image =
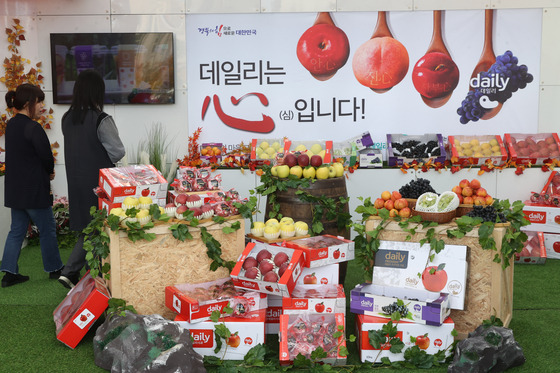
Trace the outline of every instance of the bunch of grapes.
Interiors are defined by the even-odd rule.
[[[402,305],[398,305],[398,304],[399,303],[395,302],[391,304],[386,306],[381,307],[384,313],[391,315],[395,312],[396,312],[400,313],[401,317],[405,318],[408,314],[408,309],[406,306]]]
[[[518,58],[514,56],[512,52],[508,50],[504,54],[497,57],[495,62],[487,72],[480,72],[480,78],[492,78],[498,74],[502,77],[509,78],[507,85],[502,91],[496,89],[487,93],[485,92],[486,88],[478,88],[468,92],[467,96],[462,102],[461,107],[456,110],[460,118],[460,123],[465,124],[471,121],[476,122],[489,110],[482,107],[479,102],[480,97],[486,95],[490,101],[496,101],[503,103],[511,97],[513,92],[526,87],[528,83],[533,82],[533,76],[529,73],[526,65],[518,65]]]
[[[403,198],[407,198],[416,199],[421,195],[427,192],[436,193],[430,184],[429,180],[421,178],[413,180],[399,189],[399,193],[401,194]]]
[[[396,142],[392,143],[392,147],[396,150],[395,153],[396,155],[400,155],[407,158],[427,158],[433,156],[437,156],[442,155],[437,141],[432,140],[425,143],[415,140],[408,140],[402,143]]]
[[[472,210],[465,215],[473,218],[476,217],[481,218],[485,222],[505,223],[507,220],[502,212],[497,211],[493,205],[488,206],[474,205]]]

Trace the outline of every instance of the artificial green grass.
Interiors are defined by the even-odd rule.
[[[19,264],[21,273],[31,277],[30,281],[7,288],[0,288],[0,335],[2,336],[0,352],[0,372],[82,372],[104,372],[94,364],[93,343],[96,328],[102,320],[97,322],[75,349],[71,349],[56,339],[52,312],[64,298],[67,292],[57,281],[48,279],[48,274],[43,271],[39,246],[31,246],[23,249]],[[558,372],[560,368],[560,354],[557,353],[560,328],[558,317],[560,310],[560,260],[548,260],[545,265],[516,265],[514,275],[514,305],[513,318],[509,326],[513,331],[516,340],[524,350],[527,361],[524,365],[508,370],[512,372]],[[345,284],[348,293],[353,286],[363,280],[363,273],[354,263],[350,263]],[[355,343],[348,343],[349,354],[347,362],[350,365],[360,365],[358,352]],[[347,313],[348,334],[354,334],[354,314]],[[269,334],[266,344],[277,351],[277,343]],[[355,372],[370,371],[371,363],[356,367]],[[63,249],[60,254],[65,262],[70,253],[70,249]],[[447,372],[447,366],[427,370],[431,372]],[[272,368],[248,370],[252,372],[267,372]],[[393,372],[410,371],[405,369],[389,369]],[[217,368],[211,367],[208,372],[218,372]]]

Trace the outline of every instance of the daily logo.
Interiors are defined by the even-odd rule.
[[[198,330],[192,330],[190,331],[193,338],[193,347],[198,348],[213,348],[213,330],[207,329],[200,329]]]
[[[531,223],[544,224],[546,221],[546,212],[527,211],[523,211],[528,219]]]

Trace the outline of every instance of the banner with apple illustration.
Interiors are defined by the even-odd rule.
[[[280,138],[285,136],[299,140],[342,140],[366,131],[370,132],[377,147],[384,148],[386,133],[462,135],[487,135],[509,133],[532,133],[537,132],[542,11],[538,9],[505,9],[501,10],[463,10],[396,12],[363,12],[244,14],[205,14],[187,15],[186,30],[188,97],[188,121],[191,132],[198,127],[203,127],[201,140],[224,142],[230,149],[241,142],[248,144],[252,138]]]

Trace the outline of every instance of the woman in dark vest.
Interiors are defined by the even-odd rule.
[[[112,117],[103,112],[105,85],[103,79],[96,71],[88,70],[80,73],[74,86],[72,103],[69,109],[62,118],[62,128],[64,139],[64,151],[68,188],[70,223],[70,229],[80,232],[91,222],[90,207],[98,205],[98,198],[92,190],[99,185],[99,169],[113,167],[125,154],[125,149],[119,137],[118,131]],[[80,278],[80,271],[86,264],[84,245],[84,235],[80,234],[77,242],[59,278],[59,282],[68,288],[74,287]]]
[[[44,270],[49,273],[49,278],[58,279],[62,265],[56,235],[56,225],[52,210],[53,200],[50,187],[50,180],[54,179],[54,159],[48,137],[40,124],[35,121],[43,110],[45,95],[39,87],[29,84],[23,84],[6,94],[7,107],[15,109],[17,114],[8,121],[5,134],[6,168],[4,179],[5,185],[5,206],[11,208],[11,226],[6,241],[0,270],[5,273],[0,286],[5,287],[28,281],[30,277],[19,274],[18,262],[22,246],[31,219],[38,228],[40,233],[40,243]]]

